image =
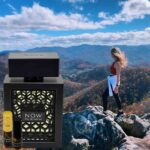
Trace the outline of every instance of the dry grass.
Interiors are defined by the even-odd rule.
[[[145,113],[149,113],[150,111],[150,98],[145,99],[144,101],[136,103],[134,103],[131,105],[129,105],[124,108],[124,112],[126,112],[128,114],[136,114],[140,115]]]
[[[0,150],[17,150],[13,148],[5,148],[3,145],[2,147],[1,145]],[[20,148],[22,149],[17,149],[20,150],[36,150],[32,148]]]

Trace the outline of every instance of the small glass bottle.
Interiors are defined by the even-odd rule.
[[[12,125],[13,127],[12,118],[12,112],[10,111],[4,111],[3,114],[3,128],[4,142],[5,147],[10,147],[8,148],[12,147],[12,127],[13,129]]]
[[[13,119],[13,147],[16,149],[20,149],[21,147],[21,122],[22,121]]]

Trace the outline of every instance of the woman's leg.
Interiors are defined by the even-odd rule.
[[[119,92],[117,93],[116,94],[113,90],[113,88],[111,84],[111,88],[113,92],[113,95],[117,104],[117,105],[119,112],[122,112],[122,108],[121,101],[119,94]]]
[[[119,93],[114,93],[113,91],[113,95],[117,104],[119,111],[122,111],[121,99],[120,98]]]
[[[109,94],[109,90],[108,87],[107,87],[102,95],[103,105],[104,111],[108,110],[107,109],[107,99]]]

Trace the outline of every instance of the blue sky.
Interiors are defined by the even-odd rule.
[[[86,44],[105,45],[141,45],[150,44],[150,0],[33,0],[0,0],[0,50],[13,50],[17,49],[22,50],[36,47],[49,46],[61,46],[66,47],[74,45]]]

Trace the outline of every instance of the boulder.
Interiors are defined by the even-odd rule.
[[[140,117],[142,118],[140,119],[143,119],[149,122],[150,124],[150,113],[146,113]]]
[[[143,139],[134,137],[132,136],[127,136],[126,138],[126,142],[122,143],[122,144],[119,148],[119,150],[150,150],[150,132],[147,132],[147,134]]]
[[[132,114],[128,115],[124,115],[120,117],[117,118],[116,121],[128,135],[136,137],[142,138],[147,134],[145,133],[149,130],[150,126],[150,123],[147,121],[143,119],[142,119],[136,115],[135,114]]]
[[[67,113],[63,115],[63,150],[80,150],[80,149],[84,150],[88,149],[95,150],[110,150],[115,147],[119,147],[124,141],[125,137],[127,136],[120,126],[113,120],[112,116],[107,116],[103,114],[103,108],[100,106],[90,106],[85,109],[85,110],[78,112],[73,112]]]
[[[65,147],[65,150],[88,150],[89,148],[89,141],[86,139],[76,139],[72,137],[72,139],[69,144]]]

